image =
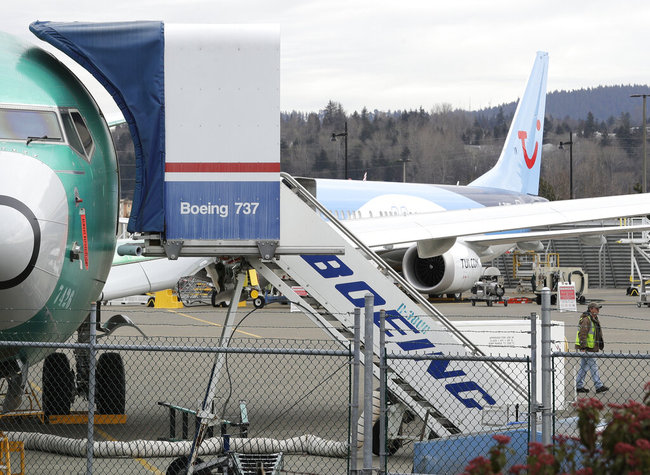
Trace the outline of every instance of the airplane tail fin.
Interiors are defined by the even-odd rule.
[[[469,184],[471,186],[491,187],[505,189],[512,191],[537,195],[539,190],[543,132],[546,96],[546,87],[548,68],[548,52],[537,52],[533,68],[523,96],[518,105],[501,154],[495,166],[487,172]]]

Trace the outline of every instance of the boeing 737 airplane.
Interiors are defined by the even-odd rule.
[[[116,239],[118,211],[118,174],[115,150],[108,127],[97,105],[82,83],[60,62],[42,49],[24,44],[5,34],[0,34],[0,207],[0,250],[0,339],[62,342],[71,337],[89,315],[89,304],[98,298],[111,267]],[[19,404],[30,366],[46,356],[43,378],[43,405],[45,414],[69,412],[76,389],[83,391],[83,383],[75,388],[74,374],[65,355],[45,349],[6,347],[1,350],[0,376],[9,380],[9,390],[2,409],[9,412]],[[124,392],[124,372],[119,354],[101,356],[102,387],[97,399],[99,412],[123,412]],[[103,399],[109,395],[118,399],[111,402]]]

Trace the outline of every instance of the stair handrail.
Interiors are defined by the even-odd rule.
[[[423,306],[451,332],[472,355],[488,356],[457,328],[439,311],[409,282],[400,275],[369,247],[361,241],[352,233],[298,181],[292,176],[285,172],[280,172],[281,177],[284,183],[301,198],[325,216],[335,228],[361,250],[377,265],[380,270],[389,276],[404,289],[405,293],[417,303]],[[509,383],[523,397],[528,397],[528,390],[524,388],[504,370],[493,362],[486,361],[487,365],[491,367],[495,372]]]

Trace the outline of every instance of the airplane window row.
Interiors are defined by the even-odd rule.
[[[333,210],[329,210],[336,218],[340,220],[353,219],[360,219],[363,217],[361,211],[357,210],[355,211]],[[380,217],[396,216],[413,214],[406,209],[404,207],[401,212],[394,209],[385,211],[381,210],[379,212]],[[373,216],[373,212],[369,210],[367,217],[372,218]]]

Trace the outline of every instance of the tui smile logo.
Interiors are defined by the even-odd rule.
[[[529,157],[526,149],[526,145],[525,140],[527,137],[527,132],[519,130],[518,133],[518,138],[521,139],[524,155],[525,162],[528,168],[532,169],[535,163],[538,150],[538,141],[535,142],[535,147],[532,156],[533,157]],[[541,124],[539,120],[537,120],[536,127],[538,131],[541,129]]]

